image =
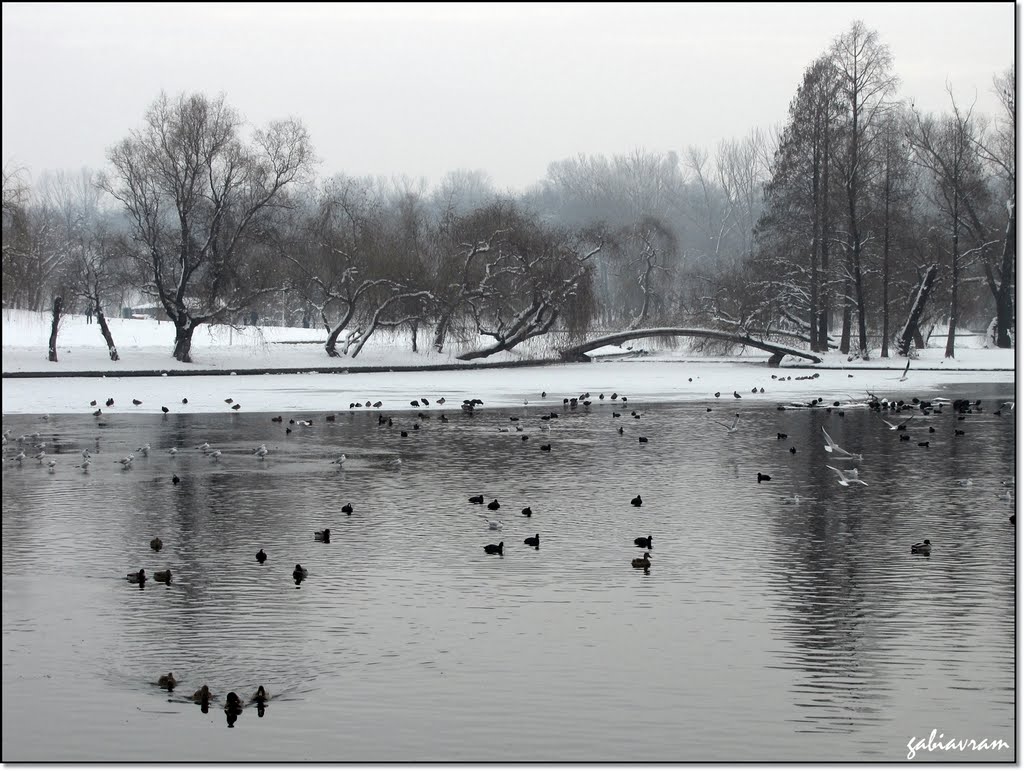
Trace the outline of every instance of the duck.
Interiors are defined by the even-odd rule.
[[[638,507],[642,506],[642,500],[639,494],[630,501],[632,506]]]
[[[208,703],[213,696],[207,684],[204,684],[201,688],[194,693],[191,698],[196,703],[202,704],[203,703]]]
[[[236,714],[242,711],[243,707],[240,697],[234,692],[229,692],[226,697],[225,711]]]
[[[488,510],[494,511],[500,508],[500,505],[496,498],[487,505]]]
[[[532,537],[527,537],[524,541],[525,545],[536,547],[534,548],[539,549],[540,540],[539,533]]]
[[[301,564],[296,564],[295,568],[292,575],[296,581],[300,581],[308,576],[308,570],[302,567]]]
[[[527,517],[531,517],[532,515],[532,511],[531,507],[527,506],[527,507],[523,508],[521,512],[523,516]]]
[[[648,535],[647,537],[639,537],[634,539],[635,546],[640,547],[647,549],[652,549],[652,536]]]
[[[150,548],[158,553],[162,548],[163,544],[161,539],[158,537],[154,537],[150,542]]]
[[[172,575],[171,571],[172,570],[168,569],[163,571],[156,571],[154,574],[154,580],[160,583],[164,583],[169,585],[171,583]]]
[[[772,479],[769,475],[758,472],[757,475],[757,480],[758,484],[764,481],[769,481]]]
[[[322,531],[316,531],[314,535],[316,541],[327,543],[331,542],[330,541],[330,530],[329,528]]]
[[[634,558],[631,563],[633,568],[644,569],[648,569],[651,564],[650,556],[649,552],[645,552],[642,558]]]
[[[256,560],[262,565],[267,560],[267,555],[262,548],[256,553]]]
[[[341,511],[347,515],[351,515],[354,510],[352,504],[348,503],[342,507]]]
[[[170,672],[166,675],[161,675],[157,682],[159,686],[168,690],[172,690],[177,686],[177,681],[172,672]]]
[[[146,580],[146,577],[144,569],[140,569],[139,571],[127,574],[127,579],[129,583],[136,584],[144,584]]]
[[[489,544],[484,546],[485,553],[490,554],[496,554],[503,555],[503,541],[496,545],[494,544]]]
[[[926,539],[922,542],[913,544],[911,548],[911,553],[914,554],[930,555],[931,547],[930,539]]]
[[[180,479],[177,475],[173,475],[172,478],[172,483],[173,485],[177,485],[179,484],[181,480]]]
[[[263,685],[260,685],[252,695],[251,700],[258,703],[269,701],[271,697],[268,691],[267,692]]]

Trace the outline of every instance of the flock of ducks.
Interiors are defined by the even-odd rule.
[[[904,416],[903,412],[916,411],[925,415],[942,412],[943,408],[951,408],[960,415],[982,409],[980,401],[957,400],[935,399],[924,401],[915,398],[912,402],[890,401],[869,395],[868,407],[877,412],[887,414],[891,419],[882,418],[889,431],[901,431],[901,441],[905,441],[908,424],[918,412]],[[860,477],[858,468],[853,464],[863,460],[863,455],[843,448],[821,427],[825,450],[836,465],[826,464],[826,468],[835,472],[839,486],[848,488],[854,485],[868,486]],[[56,461],[46,455],[46,442],[39,441],[32,444],[34,454],[29,457],[23,446],[41,438],[39,432],[14,438],[11,430],[3,433],[3,443],[5,450],[10,442],[19,444],[19,452],[5,459],[20,465],[30,457],[41,465],[45,462],[50,473],[55,473]],[[649,535],[634,538],[633,546],[645,549],[643,556],[631,559],[631,567],[649,572],[653,545],[653,536]],[[236,692],[229,692],[225,698],[225,709],[231,726],[244,707]],[[563,406],[571,411],[581,406],[587,409],[592,403],[590,392],[563,399]],[[126,471],[131,469],[137,453],[147,458],[153,446],[147,443],[116,462]],[[205,684],[191,696],[193,701],[203,706],[204,713],[215,696]],[[260,714],[271,696],[261,684],[248,701],[259,706]],[[216,462],[222,457],[222,451],[213,447],[206,441],[194,448]],[[928,538],[911,546],[911,554],[929,556],[933,546]],[[128,583],[142,587],[148,579],[144,568],[126,575]],[[173,673],[159,676],[157,684],[171,692],[179,684]],[[739,432],[740,416],[737,412],[731,423],[713,421],[723,427],[729,435]],[[504,556],[504,541],[483,545],[484,553]],[[170,584],[172,579],[171,569],[154,571],[152,579],[159,583]],[[461,405],[462,411],[471,415],[483,402],[478,399],[465,399]],[[251,454],[259,461],[265,460],[271,452],[264,442],[252,450]],[[308,570],[297,563],[291,575],[297,585],[308,577]],[[82,463],[75,467],[88,473],[93,453],[88,449],[82,449]],[[331,540],[331,529],[314,531],[314,541],[328,544]],[[817,399],[806,403],[780,406],[780,409],[821,407],[823,400]],[[524,538],[524,544],[537,550],[540,548],[540,533]],[[312,419],[293,421],[289,420],[288,434],[292,431],[291,426],[312,426]],[[154,537],[150,542],[150,549],[159,553],[163,547],[162,538]],[[503,525],[501,521],[488,518],[488,530],[500,531]],[[261,566],[268,560],[268,554],[260,547],[255,558]],[[343,466],[348,457],[343,453],[330,461],[331,465]],[[413,407],[430,406],[430,400],[423,398],[410,402]],[[474,495],[468,499],[471,504],[484,505],[484,495]],[[493,513],[500,508],[499,500],[493,499],[486,506]],[[634,507],[642,507],[643,501],[639,493],[629,502]],[[378,424],[392,426],[393,419],[378,415]],[[543,422],[558,418],[558,413],[550,412],[540,418]],[[355,510],[350,502],[340,509],[348,516]],[[533,512],[529,505],[521,509],[523,517],[531,517]],[[769,475],[758,472],[758,483],[772,480]],[[518,417],[511,417],[516,431],[523,432]],[[372,403],[368,399],[364,406],[381,408],[382,402]],[[173,447],[166,451],[172,458],[180,452]],[[972,480],[960,480],[960,486],[971,486]],[[795,495],[786,502],[799,503],[801,498]],[[551,444],[541,445],[541,451],[551,451]],[[283,423],[283,418],[279,416],[270,419],[276,423]],[[327,415],[325,421],[334,423],[335,415]],[[1005,403],[1001,408],[1014,409],[1013,403]],[[437,405],[445,405],[444,397],[435,400]],[[108,408],[114,404],[112,397],[105,402]],[[430,416],[420,413],[418,417],[423,421]],[[742,398],[738,391],[733,392],[734,399]],[[619,394],[613,393],[610,399],[619,400]],[[352,402],[349,409],[364,405]],[[632,417],[639,419],[641,415],[634,410]],[[641,443],[647,443],[647,437],[638,437]],[[413,423],[413,430],[419,430],[419,423]],[[180,481],[176,475],[172,478],[175,485]],[[621,401],[624,406],[628,399],[622,395]],[[94,414],[98,418],[102,413],[98,408]],[[1015,514],[1008,519],[1015,525]],[[599,401],[606,399],[603,393],[598,396]],[[233,404],[232,409],[239,410],[239,404]],[[442,413],[440,422],[448,422]],[[784,439],[787,435],[780,433],[777,438]],[[234,401],[229,398],[224,401],[230,405]],[[811,379],[819,375],[815,374],[802,379]],[[612,417],[620,417],[621,413],[615,412]],[[956,436],[963,435],[964,431],[958,430]],[[1013,501],[1008,491],[1005,498]],[[162,411],[166,414],[169,410],[163,406]],[[546,398],[546,392],[541,393],[542,398]],[[142,401],[133,400],[138,406]],[[402,437],[409,435],[402,431]],[[621,426],[617,432],[623,433]]]

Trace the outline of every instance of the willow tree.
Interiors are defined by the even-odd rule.
[[[128,217],[134,258],[144,280],[143,289],[157,299],[175,326],[174,358],[189,363],[193,333],[200,324],[229,321],[261,296],[280,288],[270,285],[272,255],[260,246],[278,210],[286,203],[285,190],[308,171],[314,160],[307,132],[298,120],[274,121],[243,139],[244,124],[237,111],[227,105],[223,94],[213,100],[202,94],[181,95],[173,99],[162,93],[145,115],[144,125],[112,148],[107,156],[114,169],[101,178],[100,186],[122,203]]]

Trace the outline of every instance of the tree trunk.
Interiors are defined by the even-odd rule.
[[[1008,203],[1009,215],[1004,241],[1000,277],[1000,283],[995,297],[997,313],[996,345],[1001,348],[1008,348],[1012,346],[1010,335],[1014,320],[1015,255],[1015,194]]]
[[[435,328],[434,337],[432,345],[436,352],[440,353],[442,351],[450,325],[452,316],[451,312],[445,312],[439,319]]]
[[[938,271],[938,264],[934,264],[929,267],[924,276],[920,279],[907,321],[900,334],[898,350],[900,356],[908,356],[912,341],[916,344],[918,348],[923,348],[924,342],[918,327],[926,303]]]
[[[336,347],[337,341],[341,332],[345,329],[344,325],[337,325],[330,331],[325,344],[325,351],[330,358],[334,358],[342,356]]]
[[[844,354],[850,353],[852,318],[850,300],[850,279],[846,278],[843,283],[842,314],[842,324],[840,344],[840,352]]]
[[[882,335],[881,358],[889,358],[889,291],[890,269],[889,259],[890,255],[890,203],[888,171],[887,167],[883,240],[882,300]]]
[[[49,341],[48,354],[48,360],[54,362],[58,362],[57,351],[57,340],[59,325],[63,308],[63,304],[62,297],[56,296],[53,303],[51,330]]]
[[[944,358],[955,358],[955,334],[958,317],[958,290],[960,265],[959,260],[959,205],[960,189],[954,185],[953,194],[953,215],[951,277],[951,284],[949,322]]]
[[[175,320],[175,343],[173,356],[177,360],[184,363],[192,363],[191,352],[192,337],[196,327],[191,318],[187,316],[183,316]]]
[[[119,355],[115,345],[104,313],[100,304],[96,301],[95,308],[95,312],[96,318],[101,330],[104,339],[108,347],[109,356],[112,361],[119,361]]]
[[[418,336],[418,321],[414,321],[410,322],[412,350],[414,353],[418,352],[417,338]]]

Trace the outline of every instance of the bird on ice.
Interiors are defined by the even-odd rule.
[[[867,483],[859,479],[859,473],[857,468],[845,470],[827,465],[825,466],[835,472],[839,475],[838,484],[845,487],[849,487],[851,482],[855,482],[867,486]]]

